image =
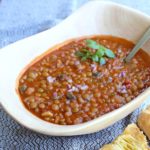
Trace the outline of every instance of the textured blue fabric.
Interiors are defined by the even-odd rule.
[[[114,138],[118,136],[128,124],[132,122],[136,122],[137,117],[139,113],[146,105],[150,104],[150,100],[145,102],[141,107],[125,118],[119,121],[113,125],[99,132],[87,135],[70,137],[61,137],[47,136],[36,133],[29,130],[23,127],[13,120],[10,116],[6,114],[2,107],[0,105],[0,150],[96,150],[100,148],[104,144],[111,142]],[[2,47],[18,40],[37,33],[47,29],[55,25],[59,22],[65,18],[80,6],[88,0],[0,0],[0,47]],[[112,1],[124,4],[138,9],[150,14],[150,1],[146,0],[112,0]]]

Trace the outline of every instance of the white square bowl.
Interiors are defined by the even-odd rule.
[[[37,56],[44,52],[51,47],[59,43],[71,38],[90,35],[95,35],[99,34],[110,35],[121,37],[129,40],[135,43],[146,30],[150,25],[150,17],[140,12],[130,8],[110,2],[98,1],[90,1],[73,14],[58,25],[48,30],[38,34],[22,40],[8,46],[0,50],[0,101],[5,110],[18,122],[24,126],[30,129],[47,135],[66,136],[86,134],[95,132],[101,130],[105,128],[126,116],[137,108],[144,101],[150,96],[150,87],[129,103],[120,108],[91,121],[77,125],[62,126],[46,122],[35,116],[25,109],[16,92],[15,88],[16,84],[16,80],[21,70],[33,59]],[[150,55],[150,42],[149,42],[142,48]]]

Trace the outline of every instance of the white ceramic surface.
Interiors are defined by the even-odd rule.
[[[8,46],[0,50],[0,100],[2,105],[9,114],[18,122],[24,126],[35,131],[45,134],[50,135],[57,135],[66,136],[75,135],[86,134],[94,132],[101,130],[105,128],[126,116],[138,107],[144,101],[150,96],[150,88],[143,93],[125,106],[103,116],[88,122],[78,125],[66,126],[62,126],[49,123],[42,120],[33,115],[27,110],[24,107],[18,97],[15,90],[16,79],[21,70],[34,58],[44,52],[51,47],[65,40],[72,38],[81,36],[90,35],[101,34],[118,36],[136,42],[145,31],[150,25],[150,17],[140,12],[127,7],[110,2],[98,1],[90,1],[73,14],[58,25],[53,28],[41,33],[22,40]],[[144,48],[150,55],[150,42],[148,42]]]

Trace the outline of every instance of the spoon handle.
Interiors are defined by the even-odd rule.
[[[129,54],[125,59],[125,62],[130,62],[130,61],[134,56],[146,42],[149,40],[150,36],[150,27],[149,27],[142,37],[135,46]]]

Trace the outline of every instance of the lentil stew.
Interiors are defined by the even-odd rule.
[[[17,91],[25,107],[36,116],[44,120],[55,124],[66,125],[71,125],[78,124],[89,121],[102,115],[112,111],[122,106],[131,101],[150,86],[150,56],[142,50],[139,51],[130,63],[125,63],[124,59],[135,45],[131,42],[121,38],[110,36],[92,36],[94,37],[81,38],[72,40],[53,51],[48,51],[45,56],[31,64],[21,74],[18,81]]]

